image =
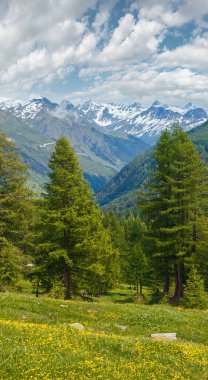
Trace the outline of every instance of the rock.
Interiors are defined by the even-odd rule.
[[[122,325],[116,324],[114,325],[123,331],[124,331],[128,328],[127,327]]]
[[[151,338],[156,339],[172,340],[170,341],[174,340],[178,339],[176,337],[176,333],[160,333],[156,334],[151,334]]]
[[[79,323],[73,323],[69,325],[70,327],[80,330],[84,330],[85,328],[86,327]]]

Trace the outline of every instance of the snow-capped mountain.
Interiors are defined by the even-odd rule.
[[[84,113],[87,118],[91,119],[99,125],[107,130],[122,131],[141,138],[150,144],[153,144],[157,139],[164,128],[171,128],[174,122],[178,121],[182,128],[187,131],[201,124],[207,120],[208,116],[207,112],[203,108],[193,106],[190,102],[183,108],[169,105],[156,101],[149,107],[145,108],[138,103],[131,104],[129,107],[121,104],[104,103],[100,104],[91,101],[77,107],[78,109]]]
[[[11,138],[21,151],[24,162],[28,164],[35,182],[38,187],[44,183],[48,172],[47,163],[54,148],[55,141],[61,136],[66,136],[74,148],[84,172],[85,178],[89,180],[93,189],[98,190],[124,166],[139,154],[150,147],[140,139],[131,135],[125,136],[116,136],[111,133],[107,133],[101,128],[94,121],[90,120],[69,101],[64,101],[59,104],[52,102],[45,98],[35,99],[28,101],[23,101],[0,98],[0,130],[6,133],[9,138]]]
[[[114,123],[125,120],[127,122],[135,117],[138,113],[138,112],[142,110],[142,106],[138,103],[135,103],[128,106],[122,104],[112,103],[102,103],[100,104],[92,101],[88,101],[83,104],[78,106],[77,109],[82,112],[87,118],[92,120],[99,125],[105,127],[111,127]]]
[[[46,98],[33,99],[28,101],[15,100],[4,98],[0,98],[0,109],[7,110],[19,118],[24,119],[35,120],[40,117],[42,111],[45,111],[54,117],[61,119],[73,120],[79,118],[84,119],[89,123],[98,128],[102,128],[103,131],[108,132],[114,131],[123,132],[140,138],[149,144],[154,144],[162,131],[166,128],[171,128],[174,122],[178,121],[182,128],[187,131],[201,124],[207,120],[208,114],[203,108],[197,107],[189,103],[184,107],[172,106],[156,101],[149,107],[145,108],[140,103],[134,103],[129,106],[115,103],[99,103],[92,101],[88,101],[81,105],[75,106],[68,100],[63,100],[60,104],[52,102]]]
[[[33,119],[37,116],[40,111],[44,110],[51,111],[60,106],[56,103],[51,102],[51,101],[44,97],[35,99],[32,99],[28,101],[18,100],[0,97],[0,109],[2,110],[6,110],[10,112],[14,115],[19,118],[26,119]]]

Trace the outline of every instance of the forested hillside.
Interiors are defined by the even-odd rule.
[[[147,179],[154,165],[154,159],[153,157],[154,147],[141,154],[120,171],[97,195],[98,202],[103,206],[105,210],[113,210],[117,212],[123,211],[127,208],[134,208],[136,204],[137,193],[137,189],[141,189],[145,180]],[[208,121],[188,132],[188,134],[193,142],[196,146],[198,151],[204,160],[208,163]]]
[[[149,183],[144,183],[144,190],[141,194],[136,217],[132,214],[119,220],[113,212],[104,214],[96,203],[88,182],[84,180],[83,173],[73,149],[66,137],[60,137],[57,141],[48,163],[50,170],[48,180],[45,185],[45,194],[39,198],[29,190],[27,179],[27,166],[21,162],[20,155],[12,141],[4,134],[0,133],[0,161],[1,165],[0,178],[0,291],[22,291],[26,288],[38,296],[46,294],[53,297],[64,297],[65,300],[79,298],[90,300],[95,296],[99,297],[120,282],[134,287],[135,291],[136,301],[152,303],[165,301],[175,305],[181,303],[187,307],[207,308],[207,297],[205,287],[208,288],[207,243],[208,220],[206,213],[206,200],[208,188],[206,166],[188,135],[176,125],[171,132],[164,130],[154,150],[155,171],[151,173]]]

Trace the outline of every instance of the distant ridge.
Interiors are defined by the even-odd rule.
[[[139,154],[155,144],[161,132],[166,128],[171,128],[174,121],[178,120],[183,129],[187,131],[207,120],[207,114],[205,110],[189,103],[183,108],[167,105],[156,100],[150,107],[145,108],[138,101],[128,106],[117,103],[100,103],[89,101],[77,106],[67,99],[63,100],[59,103],[51,101],[45,97],[37,98],[26,101],[0,97],[0,109],[2,116],[0,123],[0,127],[17,143],[25,161],[30,165],[32,181],[41,187],[46,180],[46,176],[48,171],[47,162],[52,151],[56,140],[59,136],[64,135],[69,138],[78,156],[85,174],[85,178],[89,180],[93,189],[98,191],[127,164]],[[42,141],[38,145],[36,140]],[[22,133],[24,129],[24,137]]]
[[[154,147],[138,155],[138,156],[121,170],[116,176],[112,178],[109,182],[97,195],[97,200],[106,210],[110,209],[116,211],[122,211],[126,208],[134,208],[136,205],[137,190],[142,188],[144,182],[147,178],[151,169],[154,165],[154,160],[153,155]],[[208,120],[206,122],[188,132],[188,134],[200,153],[205,162],[208,162]]]

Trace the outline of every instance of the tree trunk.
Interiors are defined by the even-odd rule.
[[[175,290],[173,300],[174,298],[174,302],[178,303],[181,297],[183,297],[183,290],[184,292],[183,285],[183,263],[181,262],[174,264],[175,284]]]
[[[191,254],[196,253],[196,243],[195,243],[197,240],[197,234],[196,223],[194,223],[193,226],[193,234],[192,238],[193,242],[191,249]]]
[[[65,262],[64,265],[64,279],[65,291],[64,298],[65,300],[69,300],[71,297],[71,269]]]
[[[37,281],[36,292],[36,296],[38,299],[39,295],[39,287],[40,281],[38,277]]]
[[[64,263],[64,283],[65,289],[64,298],[65,300],[69,300],[71,297],[71,269],[69,265],[65,262]],[[65,249],[69,250],[69,240],[68,235],[66,229],[64,232],[64,245]]]
[[[164,294],[167,294],[168,296],[169,292],[169,284],[170,286],[169,278],[169,259],[166,255],[165,260],[165,281],[164,290]]]
[[[136,286],[136,294],[138,298],[139,290],[139,283],[137,281]]]
[[[142,282],[140,280],[140,295],[142,295]]]

